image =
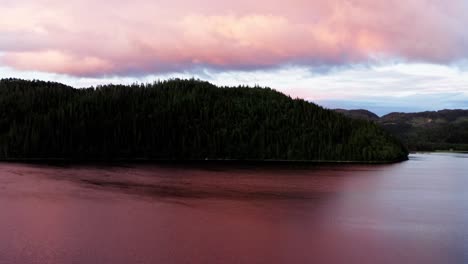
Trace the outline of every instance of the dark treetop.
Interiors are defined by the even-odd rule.
[[[362,120],[355,120],[305,101],[291,98],[269,88],[227,87],[219,88],[207,82],[196,80],[174,80],[145,84],[100,86],[96,88],[76,89],[58,83],[5,79],[0,81],[0,159],[48,159],[97,160],[132,159],[194,160],[215,159],[266,160],[362,161],[399,161],[407,158],[407,151],[394,137],[373,123]]]

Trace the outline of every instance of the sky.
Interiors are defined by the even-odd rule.
[[[220,85],[253,85],[268,86],[291,96],[315,102],[329,108],[368,109],[380,115],[395,111],[408,112],[445,109],[468,108],[468,15],[468,0],[244,0],[230,1],[208,0],[20,0],[0,0],[0,78],[16,78],[58,81],[78,88],[110,83],[152,82],[159,79],[180,78],[198,78]]]

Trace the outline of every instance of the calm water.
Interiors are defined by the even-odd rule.
[[[142,165],[116,166],[52,166],[0,164],[0,263],[241,263],[468,263],[468,155],[456,154],[415,154],[408,162],[392,165],[365,166],[359,165],[333,166],[315,166],[303,168],[236,166],[196,167]]]

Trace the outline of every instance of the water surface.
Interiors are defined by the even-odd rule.
[[[183,263],[352,263],[468,263],[468,154],[412,154],[409,161],[391,165],[322,165],[303,167],[236,165],[210,166],[180,165],[146,165],[94,166],[86,165],[49,166],[0,163],[0,263]]]

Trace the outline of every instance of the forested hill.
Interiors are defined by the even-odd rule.
[[[0,81],[0,159],[71,159],[98,160],[131,159],[195,160],[214,159],[267,160],[370,161],[399,161],[407,158],[407,151],[397,140],[373,123],[361,120],[355,120],[302,100],[294,100],[269,88],[227,87],[219,88],[207,82],[195,80],[173,80],[141,85],[111,85],[85,89],[75,89],[58,83],[5,79]]]
[[[384,116],[371,119],[401,140],[410,150],[417,151],[451,150],[468,151],[468,110],[443,110],[439,111],[431,111],[415,113],[391,113]],[[363,119],[368,119],[364,116],[355,114],[363,111],[361,110],[349,110],[349,111],[338,109],[339,112],[354,118]]]

